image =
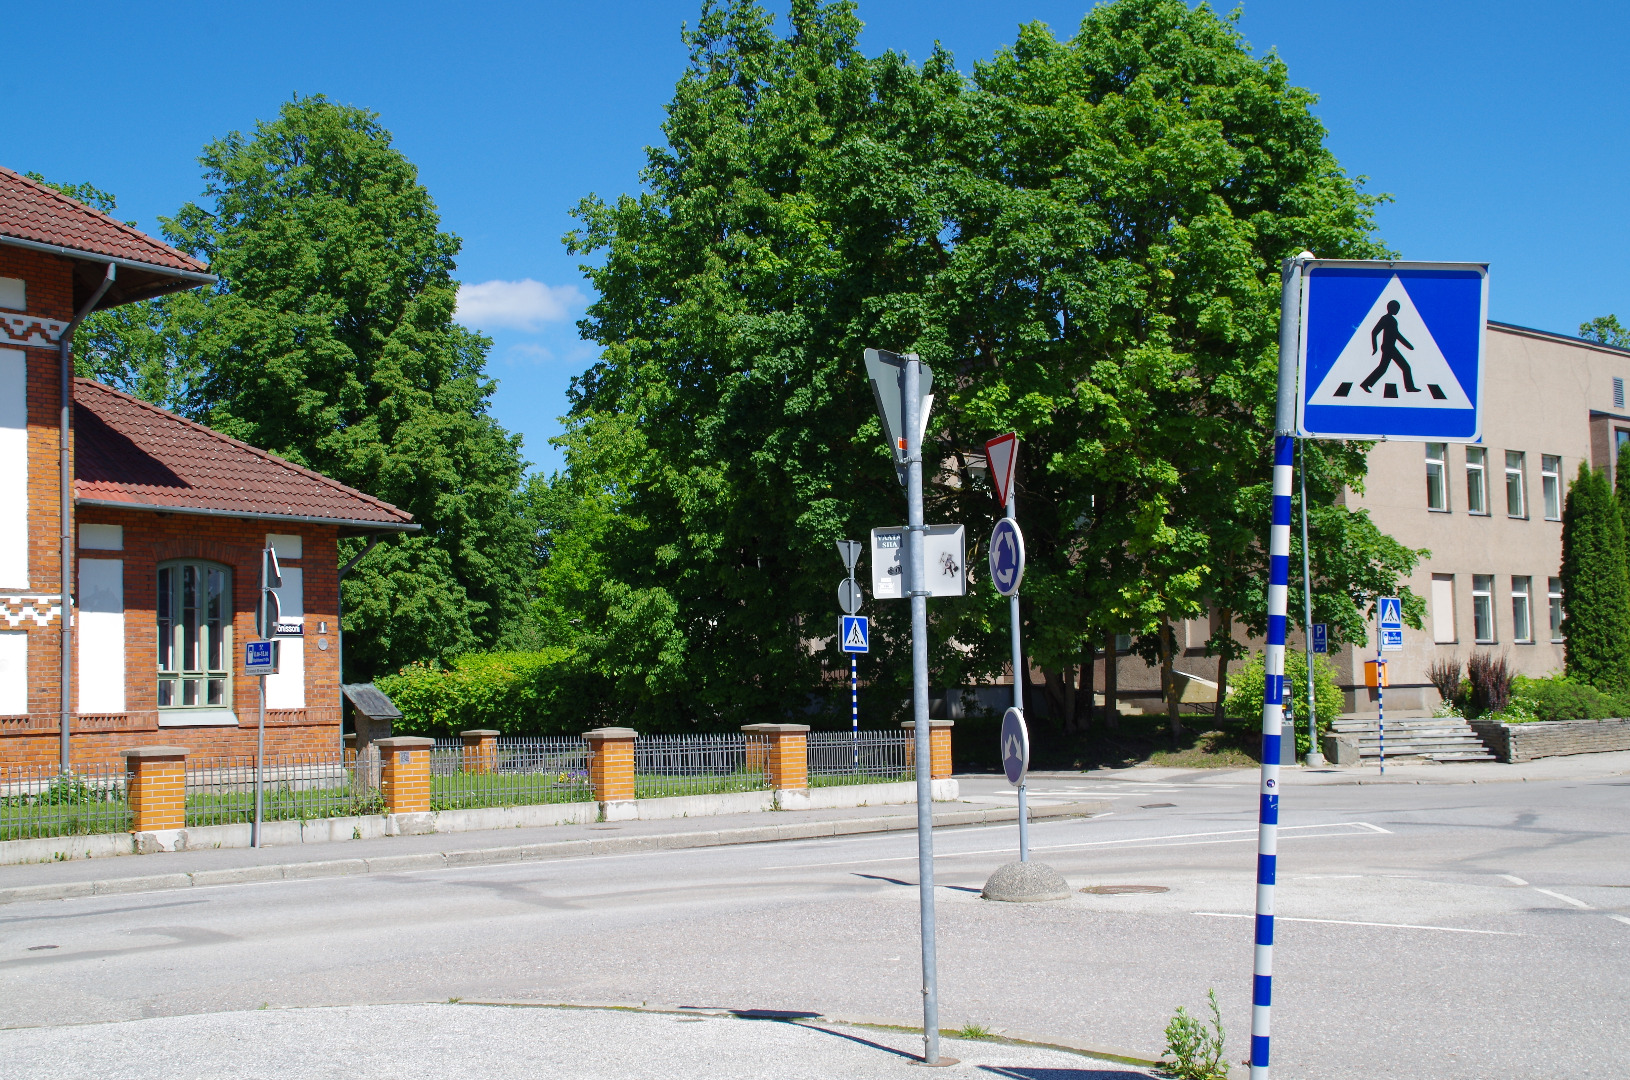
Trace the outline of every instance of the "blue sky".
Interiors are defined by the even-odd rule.
[[[81,5],[70,22],[41,4],[8,15],[12,40],[40,43],[27,62],[0,66],[0,164],[70,182],[90,181],[118,195],[120,216],[148,227],[202,190],[196,155],[207,141],[270,116],[293,93],[314,93],[377,110],[439,204],[445,225],[464,239],[459,279],[474,287],[465,310],[496,340],[490,370],[500,383],[493,410],[503,424],[525,435],[527,457],[546,471],[560,462],[552,446],[569,381],[594,355],[574,330],[588,291],[560,242],[579,197],[634,191],[645,145],[659,141],[663,108],[685,61],[678,28],[698,10],[699,0],[604,0],[598,3],[331,3]],[[1381,237],[1407,258],[1490,262],[1491,318],[1565,332],[1606,311],[1630,318],[1630,234],[1626,211],[1630,100],[1622,68],[1630,11],[1614,3],[1519,4],[1502,0],[1370,0],[1366,3],[1253,0],[1244,6],[1241,28],[1258,52],[1277,47],[1296,82],[1321,95],[1317,109],[1342,164],[1397,200],[1380,211]],[[1067,37],[1090,5],[1080,0],[861,0],[865,52],[894,49],[919,59],[940,39],[965,69],[1014,39],[1018,23],[1039,19]]]

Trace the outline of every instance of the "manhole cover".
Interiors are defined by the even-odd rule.
[[[1176,804],[1167,802],[1160,802],[1162,803],[1146,804],[1142,804],[1140,808],[1150,809],[1157,808],[1172,808],[1176,806]]]
[[[1148,885],[1102,885],[1081,888],[1079,892],[1100,895],[1145,894],[1165,893],[1169,891],[1168,887]]]

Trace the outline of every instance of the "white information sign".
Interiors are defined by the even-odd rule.
[[[965,531],[963,525],[932,525],[927,527],[923,547],[926,559],[926,582],[931,597],[957,597],[966,595]],[[907,529],[903,526],[871,530],[873,597],[878,600],[906,598],[905,552]]]

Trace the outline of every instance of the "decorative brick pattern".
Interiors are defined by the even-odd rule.
[[[125,750],[127,797],[132,813],[132,831],[136,833],[162,832],[185,828],[185,760],[189,748],[174,746],[149,746]]]
[[[412,736],[398,736],[375,741],[380,752],[381,768],[380,788],[390,812],[394,814],[429,812],[431,806],[430,750],[434,743],[434,739]]]
[[[949,779],[953,774],[952,751],[952,731],[955,721],[945,720],[930,720],[930,779]],[[915,740],[906,743],[906,758],[908,766],[915,766]],[[908,731],[915,731],[915,722],[902,722],[901,727]]]
[[[492,729],[473,729],[461,732],[463,744],[462,766],[464,772],[485,774],[496,771],[498,762],[498,746],[497,742],[500,732]]]
[[[6,314],[0,314],[0,346],[52,348],[56,347],[67,325],[66,321],[27,315]]]
[[[589,743],[589,772],[595,800],[602,803],[630,801],[635,798],[635,759],[634,750],[637,734],[633,729],[613,727],[592,730],[584,733],[583,737]]]
[[[30,623],[44,629],[61,618],[61,596],[9,595],[0,595],[0,619],[4,620],[9,629],[16,629],[24,623]]]
[[[749,768],[752,767],[753,750],[755,743],[764,748],[759,750],[771,787],[776,790],[802,790],[808,788],[807,740],[808,726],[789,724],[755,724],[743,726],[741,730],[748,735]],[[762,743],[750,736],[762,736]]]

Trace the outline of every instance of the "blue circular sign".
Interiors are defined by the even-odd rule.
[[[1004,518],[999,520],[991,536],[989,556],[989,563],[992,580],[999,594],[1009,596],[1016,595],[1025,567],[1025,553],[1022,533],[1014,519]]]
[[[1011,785],[1017,786],[1023,783],[1028,769],[1030,748],[1027,728],[1022,710],[1011,706],[1004,715],[1001,730],[1001,753],[1005,775]]]

